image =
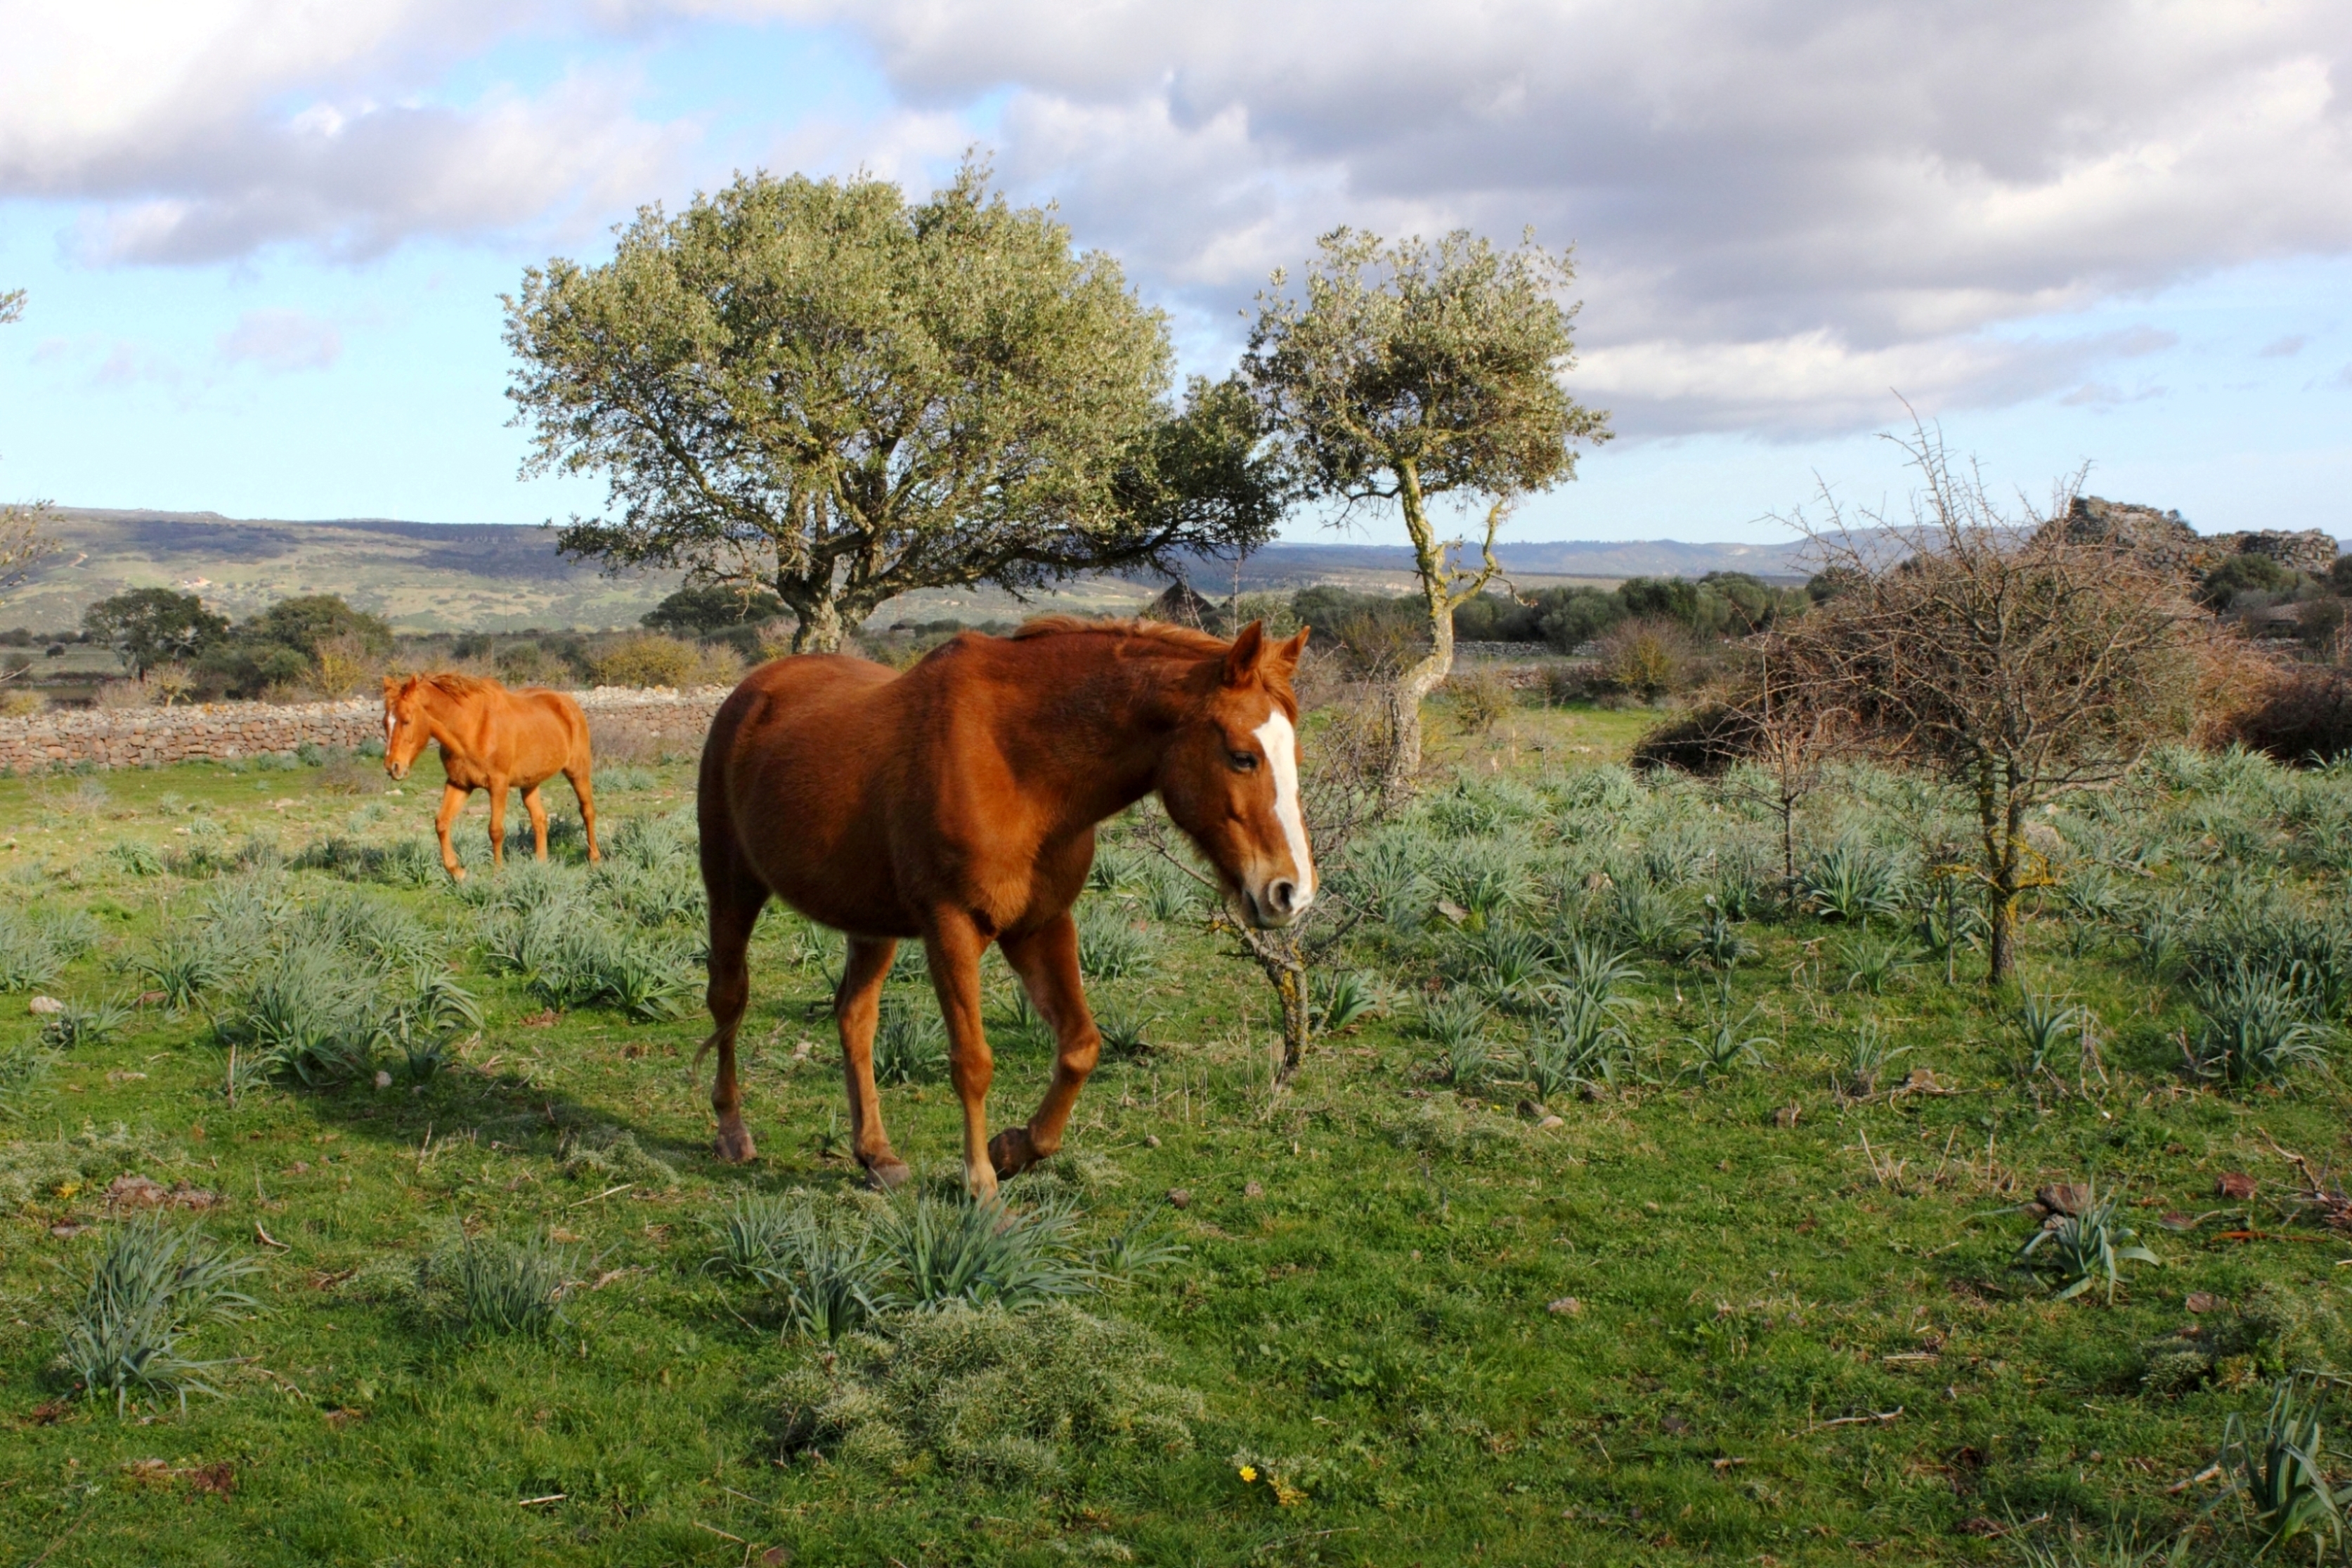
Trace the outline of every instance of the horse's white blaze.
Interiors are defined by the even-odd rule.
[[[1315,894],[1315,877],[1300,800],[1297,740],[1294,726],[1278,706],[1254,733],[1271,766],[1276,788],[1275,813],[1282,826],[1297,882],[1297,908],[1303,910]]]
[[[387,710],[384,720],[387,737],[387,741],[391,740],[395,735],[398,722],[397,716]]]

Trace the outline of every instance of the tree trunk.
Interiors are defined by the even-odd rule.
[[[792,645],[793,653],[835,653],[839,651],[845,635],[845,626],[836,604],[829,595],[807,594],[797,599],[790,595],[784,596],[795,610],[797,620]]]
[[[2021,840],[2023,806],[2014,779],[1988,760],[1979,765],[1978,796],[1988,863],[1987,894],[1989,936],[1989,984],[1997,987],[2013,978],[2020,895],[2020,847]]]
[[[1391,748],[1381,781],[1383,796],[1393,803],[1411,792],[1421,771],[1423,748],[1422,702],[1451,672],[1454,651],[1451,601],[1444,553],[1426,514],[1415,470],[1409,464],[1399,470],[1399,493],[1414,553],[1416,569],[1432,640],[1431,653],[1399,674],[1385,695]]]
[[[1279,1005],[1282,1050],[1276,1082],[1286,1084],[1301,1064],[1311,1038],[1311,1023],[1305,960],[1295,939],[1288,932],[1250,932],[1244,933],[1244,940],[1276,989]]]

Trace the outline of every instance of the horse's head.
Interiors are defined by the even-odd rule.
[[[431,737],[424,719],[422,695],[424,682],[420,676],[411,675],[404,681],[389,675],[383,679],[385,746],[384,763],[387,773],[395,780],[404,779],[418,755]]]
[[[1300,797],[1297,702],[1290,684],[1308,633],[1269,644],[1259,622],[1252,622],[1234,639],[1202,696],[1180,724],[1163,757],[1157,786],[1171,817],[1210,860],[1231,899],[1255,927],[1287,926],[1303,914],[1315,896],[1316,878]]]

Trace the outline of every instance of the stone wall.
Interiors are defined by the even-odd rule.
[[[0,717],[0,768],[17,772],[90,764],[102,768],[149,766],[192,760],[220,760],[292,751],[305,745],[350,749],[383,737],[382,699],[372,697],[295,706],[239,702],[163,708],[60,709],[18,717]],[[677,721],[659,724],[662,731],[702,731],[727,695],[728,687],[688,690],[605,688],[572,694],[593,724],[599,719]]]

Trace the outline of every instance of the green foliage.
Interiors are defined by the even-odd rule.
[[[1610,998],[1584,988],[1571,988],[1561,990],[1545,1028],[1538,1029],[1523,1053],[1523,1075],[1538,1092],[1548,1097],[1570,1090],[1614,1085],[1633,1075],[1633,1045]]]
[[[1841,1093],[1856,1098],[1866,1098],[1875,1092],[1884,1076],[1896,1058],[1910,1053],[1911,1046],[1891,1046],[1878,1019],[1865,1017],[1856,1025],[1855,1035],[1836,1084]]]
[[[1369,977],[1355,970],[1317,971],[1312,982],[1310,1006],[1316,1031],[1328,1033],[1344,1030],[1374,1013],[1379,1006],[1378,992]]]
[[[20,1114],[30,1093],[55,1063],[58,1053],[37,1041],[27,1041],[0,1047],[0,1119]]]
[[[2123,1262],[2160,1263],[2156,1254],[2137,1243],[2137,1233],[2120,1220],[2118,1194],[2098,1197],[2095,1183],[2086,1183],[2079,1213],[2056,1215],[2023,1244],[2016,1257],[2021,1265],[2044,1260],[2038,1256],[2046,1246],[2049,1260],[2057,1266],[2063,1283],[2057,1293],[2059,1300],[2071,1300],[2095,1288],[2103,1288],[2107,1302],[2112,1305]]]
[[[1190,1449],[1192,1426],[1206,1417],[1204,1402],[1190,1390],[1154,1379],[1167,1359],[1141,1330],[1057,1302],[1025,1313],[959,1302],[904,1323],[888,1338],[854,1338],[830,1373],[814,1369],[792,1375],[778,1388],[788,1452],[815,1448],[845,1464],[892,1469],[923,1458],[951,1473],[1034,1489],[1062,1483],[1077,1465],[1125,1450],[1162,1458]]]
[[[82,625],[88,635],[114,648],[135,678],[142,678],[159,664],[193,659],[226,637],[229,621],[205,609],[199,596],[158,587],[131,590],[92,603],[83,612]]]
[[[109,998],[91,1002],[67,1002],[63,1010],[44,1020],[39,1038],[43,1046],[62,1052],[109,1041],[135,1016],[135,1005],[120,999]]]
[[[2051,1063],[2057,1052],[2069,1046],[2079,1047],[2096,1020],[2089,1009],[2033,991],[2030,987],[2021,986],[2018,1003],[2011,1015],[2011,1022],[2021,1039],[2025,1054],[2019,1067],[2020,1077],[2038,1076],[2052,1071]]]
[[[671,593],[641,618],[642,624],[653,631],[696,637],[708,636],[740,627],[755,625],[787,614],[787,605],[770,589],[755,583],[690,584]]]
[[[1864,927],[1840,942],[1837,951],[1840,965],[1846,972],[1843,988],[1880,995],[1913,963],[1904,943],[1898,937],[1879,935]]]
[[[1762,1055],[1762,1048],[1771,1042],[1769,1036],[1743,1034],[1761,1014],[1755,1008],[1735,1019],[1727,996],[1711,1004],[1704,1030],[1683,1039],[1692,1052],[1681,1073],[1704,1084],[1715,1077],[1768,1065]]]
[[[507,307],[507,340],[520,362],[509,392],[532,436],[532,470],[607,476],[612,516],[565,528],[561,550],[613,563],[685,565],[715,587],[759,581],[798,617],[795,647],[832,648],[882,601],[914,588],[984,580],[1022,591],[1080,570],[1150,561],[1171,550],[1250,544],[1267,537],[1276,509],[1254,453],[1256,432],[1231,392],[1196,382],[1181,413],[1160,406],[1171,361],[1164,321],[1134,298],[1110,257],[1073,252],[1067,230],[1045,211],[1014,208],[986,190],[987,171],[968,162],[949,187],[912,204],[888,182],[743,175],[676,215],[647,208],[620,236],[612,261],[587,268],[562,258],[529,271]],[[749,535],[778,563],[772,576],[746,577],[739,541]],[[801,498],[828,495],[822,516]]]
[[[1602,930],[1634,952],[1663,956],[1674,956],[1686,948],[1688,929],[1684,904],[1673,894],[1655,887],[1635,883],[1622,883],[1610,890],[1600,909],[1599,919]]]
[[[217,1394],[202,1377],[223,1362],[191,1360],[181,1348],[190,1334],[207,1321],[233,1320],[257,1304],[235,1283],[258,1270],[254,1262],[218,1248],[194,1227],[173,1228],[154,1213],[114,1228],[79,1299],[68,1312],[63,1326],[62,1357],[91,1400],[111,1393],[121,1414],[135,1396],[173,1396],[184,1407],[187,1391]]]
[[[0,993],[26,991],[47,983],[60,973],[66,961],[47,935],[32,921],[12,910],[0,909]]]

